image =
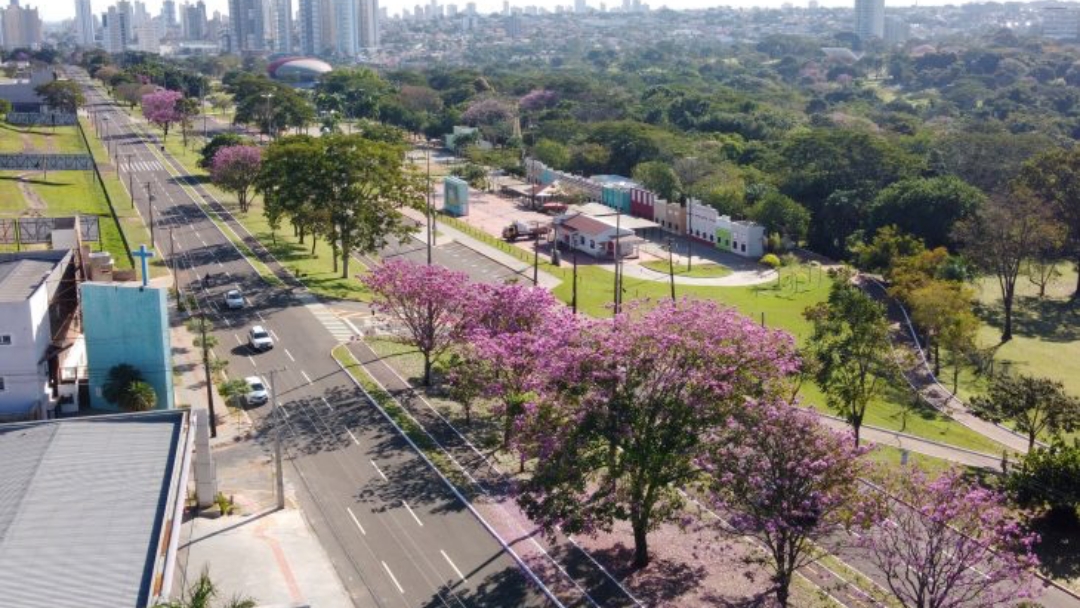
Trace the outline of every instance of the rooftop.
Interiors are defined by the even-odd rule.
[[[44,251],[13,253],[0,253],[0,303],[20,302],[29,298],[41,285],[50,273],[70,252],[66,250],[51,250]]]
[[[146,606],[150,601],[170,491],[180,467],[177,463],[185,421],[185,413],[175,410],[0,425],[0,523],[0,594],[4,604],[25,608]]]

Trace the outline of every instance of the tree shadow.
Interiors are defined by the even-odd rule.
[[[1015,301],[1013,312],[1013,332],[1017,335],[1037,338],[1054,342],[1070,342],[1080,339],[1080,309],[1074,301],[1030,296],[1018,296]],[[1004,308],[998,303],[991,305],[979,304],[975,305],[975,312],[987,324],[999,330],[1004,328]]]
[[[1042,573],[1052,578],[1060,580],[1073,579],[1080,576],[1080,553],[1077,549],[1080,545],[1080,523],[1075,512],[1069,513],[1062,510],[1050,510],[1041,516],[1031,521],[1031,529],[1041,536],[1041,541],[1033,548],[1039,559]]]
[[[427,608],[440,608],[459,602],[450,601],[454,596],[463,605],[479,608],[501,608],[511,606],[551,606],[550,602],[541,594],[536,589],[517,568],[507,567],[485,577],[477,583],[465,583],[461,581],[441,586],[423,606]],[[465,573],[466,578],[472,579],[477,571]],[[494,557],[503,555],[502,551]]]
[[[67,186],[71,185],[71,182],[64,182],[54,181],[36,178],[13,176],[0,176],[0,181],[12,181],[21,182],[33,185],[50,186]],[[28,169],[24,171],[40,171],[40,168],[36,169]]]

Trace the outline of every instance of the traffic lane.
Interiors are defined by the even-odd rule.
[[[327,397],[322,406],[311,400],[289,407],[289,421],[295,423],[301,414],[310,426],[301,450],[321,452],[328,447],[349,452],[355,447],[364,449],[355,466],[368,469],[367,478],[377,480],[352,496],[364,513],[386,513],[393,517],[396,543],[412,551],[409,559],[426,567],[429,578],[416,582],[427,583],[425,601],[439,606],[449,592],[462,597],[467,605],[547,605],[547,601],[518,568],[516,563],[430,468],[353,386],[343,372],[337,371],[333,376],[320,379],[317,384]],[[328,483],[333,484],[337,477],[320,468],[318,475],[329,474]],[[397,565],[387,562],[395,572],[409,564]],[[312,436],[315,426],[321,426],[323,431]],[[344,438],[334,429],[345,429]]]
[[[457,242],[453,242],[433,247],[433,261],[451,270],[464,273],[473,281],[488,283],[504,283],[513,279],[519,279],[523,277],[509,268]],[[404,243],[392,242],[380,251],[380,258],[384,260],[397,258],[423,264],[427,261],[427,245],[413,236]]]

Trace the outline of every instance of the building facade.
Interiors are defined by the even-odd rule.
[[[885,18],[885,9],[884,0],[855,0],[855,32],[861,39],[878,38],[884,38]]]
[[[91,3],[91,0],[75,0],[76,14],[75,24],[76,28],[76,42],[83,47],[92,47],[95,43],[95,26]]]
[[[123,0],[109,7],[103,18],[103,46],[109,53],[120,53],[125,51],[134,41],[132,22],[133,15],[130,2]]]
[[[239,53],[260,53],[266,51],[266,25],[264,21],[265,13],[263,4],[265,0],[229,0],[230,50]]]
[[[2,23],[2,41],[4,49],[27,48],[35,49],[40,48],[42,41],[42,25],[37,8],[25,8],[20,6],[18,0],[11,0],[9,6],[3,9],[0,19]]]

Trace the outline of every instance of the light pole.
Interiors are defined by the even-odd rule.
[[[277,369],[270,370],[270,392],[272,401],[271,412],[271,417],[274,421],[274,425],[275,431],[274,435],[275,467],[275,484],[277,503],[277,509],[283,509],[285,505],[282,458],[282,445],[281,434],[282,418],[279,414],[278,409],[278,402],[275,384],[275,378]]]
[[[431,170],[430,163],[430,159],[431,149],[429,143],[426,141],[424,145],[426,153],[426,164],[427,168],[426,189],[427,202],[426,207],[427,244],[427,264],[429,267],[432,263],[433,233],[433,222]]]
[[[133,187],[133,179],[132,164],[133,154],[127,154],[127,170],[129,181],[129,188],[128,188],[131,199],[131,207],[134,208],[135,207],[135,203]]]
[[[110,140],[108,132],[108,115],[102,117],[102,132],[104,139],[107,155],[111,155],[110,144]]]
[[[259,96],[266,100],[265,108],[266,116],[266,126],[267,140],[273,139],[271,138],[272,117],[270,112],[271,100],[274,96],[273,93],[266,93]]]
[[[150,234],[151,246],[154,247],[155,243],[154,234],[155,236],[154,207],[153,203],[155,198],[152,192],[152,182],[147,182],[145,186],[147,191],[148,201]]]

